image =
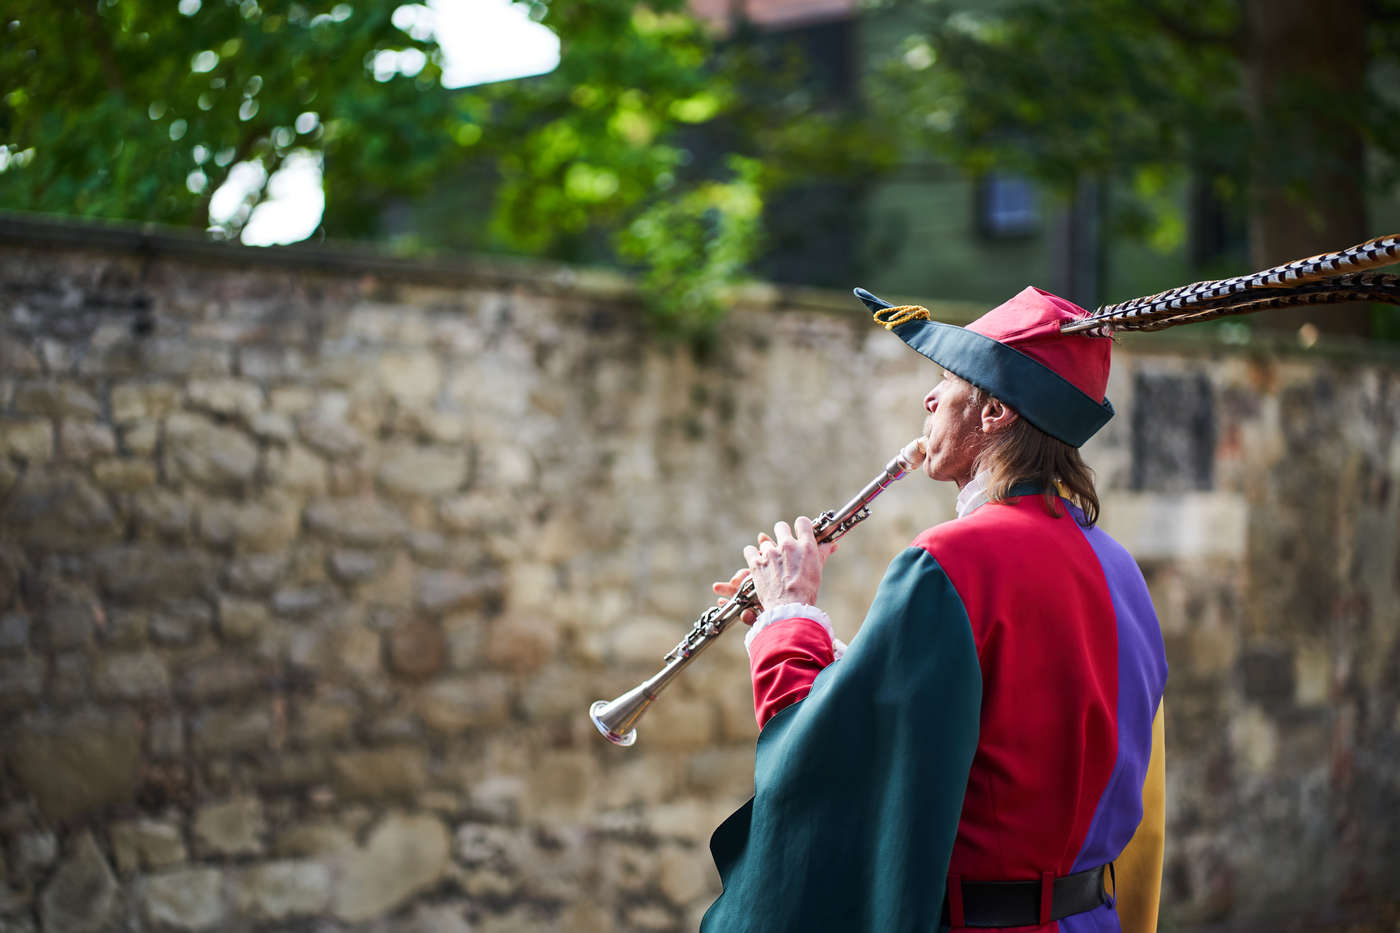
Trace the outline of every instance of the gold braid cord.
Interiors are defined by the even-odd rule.
[[[1301,259],[1255,273],[1222,280],[1203,281],[1100,308],[1083,319],[1061,326],[1062,333],[1085,333],[1092,336],[1108,336],[1117,331],[1155,331],[1182,324],[1278,308],[1359,301],[1400,304],[1400,276],[1360,274],[1364,271],[1400,262],[1400,234],[1374,238],[1347,249]]]
[[[931,314],[927,308],[917,305],[901,305],[884,308],[874,312],[873,317],[874,322],[883,325],[886,330],[892,330],[899,325],[912,320],[931,320]]]

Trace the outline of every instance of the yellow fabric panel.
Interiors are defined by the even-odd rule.
[[[1132,838],[1115,863],[1117,887],[1117,908],[1123,933],[1153,933],[1157,928],[1165,836],[1165,744],[1163,703],[1159,705],[1153,724],[1151,757],[1143,788],[1143,819]],[[1110,886],[1106,876],[1105,885]]]

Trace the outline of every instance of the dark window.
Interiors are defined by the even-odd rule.
[[[981,236],[995,238],[1021,237],[1035,233],[1039,225],[1039,214],[1036,202],[1034,185],[1026,178],[1018,175],[992,173],[982,177],[976,187],[976,227]]]

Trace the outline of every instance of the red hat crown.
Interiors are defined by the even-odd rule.
[[[1055,372],[1099,403],[1105,399],[1111,359],[1111,341],[1103,338],[1060,334],[1061,324],[1087,317],[1087,311],[1071,301],[1029,285],[1019,293],[966,326],[967,330],[983,335],[1015,349]]]

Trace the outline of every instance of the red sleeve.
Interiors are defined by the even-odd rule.
[[[758,633],[749,646],[756,718],[760,729],[778,712],[806,697],[818,673],[834,661],[831,638],[822,624],[813,620],[797,617],[774,622]]]

